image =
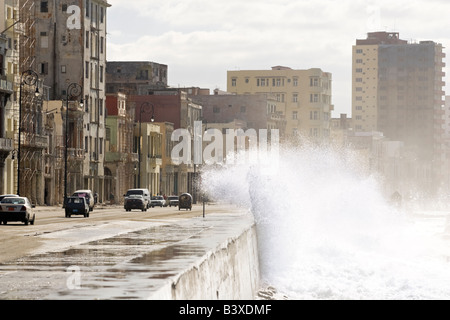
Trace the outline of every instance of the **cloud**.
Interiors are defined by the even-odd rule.
[[[302,0],[217,0],[213,1],[195,0],[166,0],[162,1],[136,0],[108,0],[112,5],[108,12],[108,60],[147,60],[169,65],[169,84],[226,89],[226,71],[238,69],[267,69],[275,65],[284,65],[299,69],[318,67],[333,73],[334,85],[334,100],[337,108],[350,113],[351,93],[351,52],[357,38],[365,38],[367,32],[378,31],[399,31],[402,39],[433,40],[448,46],[450,42],[447,32],[450,28],[449,21],[443,12],[450,12],[450,2],[435,0],[403,0],[394,2],[385,0],[343,0],[339,1],[327,0],[306,1]]]

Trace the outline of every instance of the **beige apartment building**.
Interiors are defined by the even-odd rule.
[[[299,137],[304,137],[319,142],[329,141],[330,131],[331,112],[334,108],[332,104],[332,75],[317,68],[305,70],[295,70],[288,67],[276,66],[269,70],[253,70],[231,71],[227,71],[227,91],[234,94],[273,94],[280,106],[285,116],[286,120],[286,139],[295,139]]]

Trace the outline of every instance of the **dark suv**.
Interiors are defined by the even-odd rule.
[[[89,217],[90,208],[86,201],[86,197],[68,197],[66,202],[65,209],[65,217],[70,219],[71,215],[82,215],[86,218]]]

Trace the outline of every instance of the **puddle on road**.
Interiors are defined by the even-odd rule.
[[[9,263],[0,264],[0,274],[5,273],[0,282],[0,292],[8,292],[5,286],[14,284],[14,296],[21,296],[25,299],[34,299],[27,296],[27,282],[20,280],[45,276],[47,283],[49,278],[57,284],[59,289],[43,287],[40,297],[64,298],[73,295],[89,299],[103,298],[107,299],[111,298],[118,299],[136,297],[136,291],[144,294],[153,288],[156,280],[163,280],[174,276],[189,264],[191,259],[197,259],[206,253],[207,248],[181,242],[198,236],[206,228],[201,226],[187,226],[173,224],[155,227],[82,244],[60,252],[45,253],[23,258]],[[79,268],[81,277],[81,290],[69,290],[66,283],[68,276],[67,269],[75,266]],[[8,295],[0,297],[8,299]]]

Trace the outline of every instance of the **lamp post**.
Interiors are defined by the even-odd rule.
[[[145,107],[148,107],[147,108],[151,106],[152,110],[152,113],[151,122],[154,122],[154,105],[150,103],[146,102],[143,102],[140,108],[139,127],[139,133],[138,152],[139,161],[138,174],[138,188],[141,188],[141,137],[142,133],[141,129],[142,119],[142,114],[145,110],[144,106]]]
[[[65,163],[64,186],[64,208],[67,200],[67,194],[68,172],[68,142],[69,138],[68,133],[69,127],[68,129],[69,123],[68,119],[69,117],[69,102],[78,99],[82,94],[82,86],[76,83],[71,83],[68,87],[66,93],[66,104],[65,135]],[[80,106],[83,106],[83,98],[80,101]]]
[[[19,107],[18,136],[18,140],[17,161],[18,163],[17,168],[17,195],[20,195],[21,169],[20,171],[21,151],[21,134],[22,130],[21,126],[22,116],[22,95],[23,85],[25,84],[29,86],[36,86],[35,95],[36,97],[39,96],[38,80],[39,78],[37,73],[32,70],[25,70],[21,75],[20,87],[19,96]]]

